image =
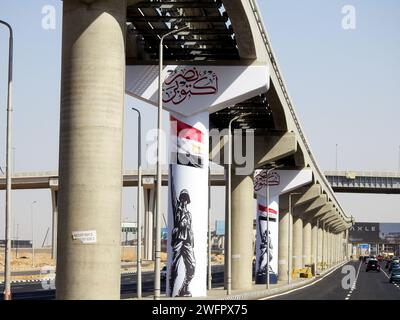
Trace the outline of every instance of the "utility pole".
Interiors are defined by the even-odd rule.
[[[156,224],[155,233],[156,231],[155,240],[155,254],[154,275],[155,279],[154,284],[154,299],[159,301],[161,292],[161,281],[160,277],[161,267],[161,222],[162,200],[162,173],[161,169],[162,143],[162,139],[161,135],[162,131],[162,113],[163,109],[162,88],[164,80],[163,77],[163,42],[166,37],[179,33],[189,28],[189,25],[181,28],[173,30],[165,34],[160,38],[159,49],[159,67],[158,90],[158,113],[157,117],[158,121],[157,153],[156,172],[157,177],[156,186]]]
[[[12,142],[11,135],[12,131],[11,127],[12,123],[12,93],[13,71],[13,31],[11,26],[7,22],[0,20],[0,23],[8,28],[9,32],[9,48],[8,71],[8,82],[7,105],[7,122],[6,145],[6,192],[5,235],[5,260],[4,267],[5,265],[4,275],[5,279],[4,292],[4,300],[11,300],[11,186],[12,164],[12,155],[11,148]]]

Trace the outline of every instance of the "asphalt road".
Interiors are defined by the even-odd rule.
[[[11,289],[12,289],[13,300],[46,300],[55,299],[55,290],[45,290],[40,282],[25,282],[23,283],[12,283]],[[136,273],[121,274],[121,298],[123,299],[136,297]],[[144,297],[153,295],[154,289],[154,272],[142,272],[142,291]],[[224,268],[223,265],[212,265],[213,282],[212,280],[213,287],[220,286],[223,282],[224,278],[223,273]],[[166,284],[164,279],[161,283],[161,293],[165,293]],[[4,284],[0,284],[0,300],[4,299],[3,298]]]
[[[342,273],[343,267],[336,270],[318,282],[314,284],[299,290],[272,298],[272,300],[400,300],[400,285],[393,284],[389,283],[388,272],[384,267],[384,263],[381,263],[381,272],[365,272],[366,265],[357,261],[346,264],[346,266],[353,266],[355,271],[356,279],[355,284],[350,281],[352,288],[347,289],[342,288],[342,281],[347,273]]]
[[[355,277],[355,283],[351,282],[350,288],[343,289],[342,285],[342,281],[346,274],[342,273],[343,267],[339,268],[330,274],[322,278],[317,282],[304,288],[282,295],[272,297],[273,300],[400,300],[400,284],[393,284],[389,283],[388,272],[384,267],[384,263],[381,264],[382,272],[365,272],[365,264],[358,262],[350,262],[344,266],[352,266]],[[34,282],[32,283],[12,283],[13,299],[18,300],[24,299],[26,300],[55,299],[55,290],[44,290],[41,283]],[[134,298],[136,295],[136,274],[123,274],[121,277],[121,298]],[[143,285],[142,285],[144,297],[152,295],[154,289],[153,284],[154,272],[142,272]],[[213,287],[221,286],[224,278],[223,271],[223,266],[213,266]],[[165,281],[161,281],[161,293],[165,292]],[[0,292],[2,293],[4,289],[3,285],[0,285]],[[2,294],[0,294],[0,299],[2,299]]]

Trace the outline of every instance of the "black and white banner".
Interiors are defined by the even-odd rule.
[[[187,118],[174,114],[170,117],[171,131],[169,177],[168,208],[168,262],[167,295],[174,297],[199,297],[206,296],[207,252],[208,198],[208,147],[209,143],[208,130],[209,113],[206,112]]]
[[[266,170],[256,170],[254,180],[254,188],[257,195],[257,218],[256,241],[256,284],[262,284],[266,283],[267,277],[267,270],[269,270],[270,283],[277,283],[278,270],[279,212],[279,196],[285,193],[293,191],[295,189],[308,184],[312,182],[312,174],[311,170],[306,169],[304,170],[278,170],[270,172],[268,175]],[[267,203],[267,184],[269,187],[269,203]]]

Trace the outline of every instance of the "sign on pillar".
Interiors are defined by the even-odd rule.
[[[256,256],[256,284],[266,283],[267,266],[269,269],[270,283],[277,283],[277,256],[274,252],[278,247],[278,230],[279,208],[279,196],[272,197],[268,206],[266,197],[261,196],[257,196],[257,229],[256,246],[258,253]]]
[[[168,240],[167,244],[168,252],[168,262],[167,295],[174,297],[197,296],[206,296],[207,262],[207,253],[205,249],[207,245],[208,203],[208,146],[209,142],[208,129],[208,111],[191,117],[184,117],[171,113],[170,119],[171,129],[169,178],[169,189]]]
[[[279,239],[278,235],[279,229],[279,196],[312,182],[312,174],[311,170],[306,169],[304,170],[278,170],[270,172],[267,178],[267,170],[256,170],[254,180],[254,190],[257,196],[257,210],[256,233],[256,273],[255,280],[256,284],[265,284],[267,281],[267,271],[269,268],[269,276],[271,284],[277,283],[278,277],[278,243]],[[269,203],[267,203],[267,184],[269,189]]]
[[[268,91],[270,77],[267,65],[223,66],[191,65],[166,65],[163,71],[165,79],[162,90],[163,107],[170,112],[171,129],[168,204],[168,238],[167,242],[168,260],[167,295],[175,297],[187,296],[198,297],[206,295],[207,255],[208,194],[209,114],[244,101]],[[126,67],[126,93],[156,106],[158,105],[158,66],[150,65],[132,65]]]

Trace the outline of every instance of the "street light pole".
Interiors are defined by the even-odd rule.
[[[291,228],[293,212],[292,203],[292,195],[301,195],[301,193],[290,193],[289,196],[289,209],[288,228],[288,279],[287,283],[290,284],[291,276],[292,261],[292,257],[290,255],[292,245]]]
[[[156,200],[156,214],[155,257],[155,265],[154,274],[155,278],[154,285],[154,300],[160,300],[161,283],[160,279],[161,263],[161,225],[162,187],[161,156],[162,138],[161,140],[162,122],[162,114],[163,106],[162,95],[163,73],[163,43],[165,38],[169,36],[180,32],[189,28],[189,26],[185,26],[185,27],[173,30],[167,33],[161,37],[159,47],[159,76],[158,89],[159,93],[158,98],[158,125],[157,148],[157,160],[156,165],[157,177]]]
[[[317,249],[315,265],[315,275],[319,274],[318,262],[319,256],[319,242],[318,238],[319,239],[320,219],[317,219],[317,223],[316,221],[317,227],[317,238],[316,236],[317,243],[316,245]]]
[[[209,165],[208,172],[208,269],[207,286],[208,290],[212,290],[212,271],[211,264],[212,246],[211,239],[212,241],[211,232],[211,189],[211,170]]]
[[[142,188],[142,179],[141,156],[141,114],[139,110],[133,107],[131,109],[137,112],[138,116],[138,160],[137,158],[138,166],[138,178],[137,201],[137,274],[136,272],[137,278],[137,296],[140,300],[142,297],[142,285],[141,262],[141,240],[142,236],[141,229],[141,210]]]
[[[231,275],[232,277],[231,255],[232,251],[231,246],[232,243],[231,238],[231,228],[232,230],[231,221],[231,214],[232,216],[231,209],[231,178],[232,156],[232,141],[231,127],[233,122],[240,118],[237,116],[230,120],[228,127],[228,155],[227,190],[227,196],[226,194],[227,200],[228,211],[227,218],[227,237],[228,237],[227,241],[227,245],[228,249],[226,253],[226,259],[225,263],[227,263],[227,294],[230,295],[231,293]]]
[[[33,209],[33,205],[37,203],[37,201],[33,201],[31,204],[31,224],[32,242],[32,267],[35,267],[35,257],[34,240],[34,224]]]
[[[11,196],[12,154],[11,148],[12,148],[11,132],[12,118],[12,93],[13,71],[13,31],[11,26],[7,22],[0,20],[0,23],[8,28],[9,32],[9,49],[8,72],[8,83],[7,106],[7,127],[6,150],[6,197],[5,238],[5,272],[4,270],[5,278],[4,300],[11,300]]]

